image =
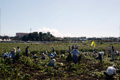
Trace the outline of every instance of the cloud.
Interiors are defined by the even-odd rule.
[[[45,27],[44,27],[40,29],[39,28],[39,32],[41,32],[45,33],[49,32],[55,36],[56,37],[69,37],[73,36],[69,33],[63,34],[56,29],[49,28]]]
[[[63,36],[66,37],[73,37],[72,34],[68,33],[67,33]]]

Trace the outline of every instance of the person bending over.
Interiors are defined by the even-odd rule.
[[[115,76],[116,72],[115,66],[109,66],[107,69],[107,71],[103,73],[108,77],[106,78],[112,78],[114,74]]]

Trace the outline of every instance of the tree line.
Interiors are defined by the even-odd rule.
[[[55,41],[55,37],[49,32],[45,33],[39,32],[40,33],[36,32],[32,32],[34,33],[30,33],[26,35],[25,35],[20,39],[23,41]]]

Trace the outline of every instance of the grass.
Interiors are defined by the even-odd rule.
[[[85,79],[89,80],[93,79],[94,80],[98,79],[102,80],[106,79],[106,78],[103,73],[105,70],[106,72],[107,67],[112,65],[116,65],[118,69],[118,71],[117,75],[114,76],[114,79],[119,79],[120,77],[120,64],[119,59],[120,61],[120,56],[116,56],[115,61],[111,62],[110,59],[112,58],[108,58],[107,55],[107,47],[110,45],[106,43],[102,44],[97,44],[96,48],[95,48],[98,52],[101,51],[105,51],[105,55],[103,59],[103,63],[101,64],[99,60],[96,60],[93,56],[92,51],[95,49],[92,47],[90,47],[90,43],[75,43],[75,44],[71,43],[60,43],[55,42],[57,43],[36,43],[0,43],[0,73],[0,79],[7,79],[14,80],[12,79],[19,80],[27,80],[44,79],[54,79],[63,80],[68,79],[70,80],[83,79],[81,80]],[[66,58],[68,55],[68,46],[70,46],[74,45],[77,44],[79,46],[79,50],[81,54],[81,61],[75,65],[72,61],[68,62],[67,63]],[[20,57],[16,62],[15,64],[12,63],[12,59],[6,59],[2,58],[2,56],[6,51],[9,52],[15,47],[19,46],[21,50]],[[46,51],[49,53],[53,52],[52,51],[52,47],[54,47],[57,54],[56,58],[55,58],[57,62],[55,67],[48,67],[49,57],[44,60],[41,60],[41,56],[44,51]],[[25,51],[25,47],[28,45],[30,46],[29,50],[30,52],[29,57],[24,56]],[[120,48],[120,45],[118,44],[113,44],[116,50],[120,51],[119,46]],[[39,57],[35,60],[34,61],[33,56],[34,52]],[[84,55],[85,50],[89,52],[89,55]],[[65,54],[65,56],[60,56],[63,54]],[[63,65],[60,64],[63,63]]]

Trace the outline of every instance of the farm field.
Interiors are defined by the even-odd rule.
[[[116,65],[117,69],[118,69],[117,73],[113,78],[117,80],[120,80],[120,56],[115,56],[115,60],[114,61],[110,61],[112,57],[108,57],[108,48],[109,44],[107,43],[100,44],[96,44],[95,50],[98,52],[103,51],[105,52],[105,55],[103,57],[103,63],[100,63],[100,61],[94,58],[92,53],[94,49],[94,48],[90,46],[90,43],[68,43],[56,42],[54,43],[0,43],[0,80],[8,79],[9,80],[98,80],[105,80],[106,78],[106,77],[103,72],[106,71],[107,67],[109,66]],[[79,60],[81,61],[76,64],[74,64],[73,61],[67,62],[66,59],[69,53],[68,52],[68,46],[72,46],[73,45],[78,45],[78,49],[80,52],[81,59]],[[2,57],[5,52],[10,52],[13,48],[13,47],[17,48],[18,45],[22,51],[19,53],[19,57],[20,56],[18,60],[16,60],[15,64],[12,63],[12,59],[5,59]],[[53,67],[49,67],[48,65],[50,58],[49,59],[49,54],[52,53],[52,47],[54,47],[57,54],[55,58],[56,60],[56,65]],[[41,56],[44,51],[47,51],[48,53],[48,57],[44,60],[41,59]],[[29,57],[27,57],[24,55],[25,51],[25,49],[27,45],[29,45],[29,49],[30,53],[29,52]],[[120,44],[112,44],[116,50],[120,52]],[[37,59],[33,59],[33,54],[35,54],[39,57]],[[84,51],[85,53],[86,51],[90,53],[88,55],[84,55]],[[63,55],[64,53],[64,57]]]

